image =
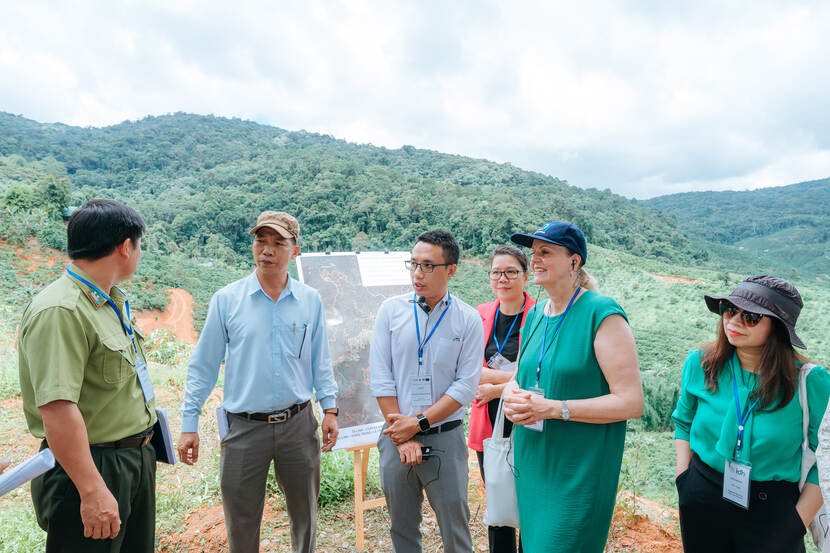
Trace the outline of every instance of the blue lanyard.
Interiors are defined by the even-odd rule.
[[[501,354],[516,323],[516,322],[524,312],[525,302],[523,302],[522,306],[522,310],[516,315],[508,330],[504,339],[504,342],[500,345],[497,338],[496,333],[497,323],[499,314],[500,304],[497,307],[496,313],[493,324],[493,340],[497,348],[497,352],[499,355]]]
[[[88,286],[105,298],[118,318],[122,326],[131,339],[134,352],[137,353],[132,325],[132,322],[129,327],[125,324],[121,314],[118,310],[112,299],[95,285],[69,269],[69,264],[65,268],[67,273],[82,283]],[[125,308],[128,321],[131,319],[129,304],[127,300],[125,300]]]
[[[736,449],[738,453],[741,451],[743,442],[743,433],[750,414],[758,403],[760,398],[757,398],[747,410],[745,414],[742,415],[737,385],[737,377],[734,365],[733,359],[730,359],[730,363],[733,379],[733,390],[738,420],[739,422]],[[748,396],[747,401],[748,403],[749,398]]]
[[[545,316],[545,326],[542,346],[540,349],[539,359],[538,359],[536,384],[539,388],[542,360],[555,342],[559,331],[568,313],[576,298],[581,290],[581,286],[578,286],[561,317],[553,333],[551,340],[546,346],[549,317]]]
[[[418,358],[419,370],[423,363],[423,354],[424,348],[440,324],[447,312],[451,304],[451,295],[448,295],[448,300],[447,304],[438,320],[423,342],[421,342],[421,337],[418,319],[417,306],[417,302],[413,302],[413,309],[416,328],[416,333],[419,346],[418,349]]]

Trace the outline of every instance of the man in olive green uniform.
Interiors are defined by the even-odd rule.
[[[148,440],[156,419],[152,388],[146,368],[142,340],[130,319],[128,298],[114,284],[133,276],[141,256],[140,240],[146,226],[136,210],[111,200],[92,200],[77,210],[68,221],[68,254],[72,262],[61,277],[35,296],[23,313],[19,331],[19,367],[24,409],[29,431],[51,449],[57,461],[55,468],[32,481],[32,496],[39,524],[47,533],[46,552],[150,552],[154,551],[156,455]]]

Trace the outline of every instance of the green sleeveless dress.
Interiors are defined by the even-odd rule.
[[[515,467],[523,553],[602,553],[606,544],[615,502],[625,440],[626,423],[594,424],[549,419],[544,421],[543,433],[515,425]],[[600,324],[606,317],[616,314],[626,317],[624,311],[612,298],[587,290],[574,302],[555,340],[542,361],[539,387],[545,389],[545,398],[571,400],[597,397],[609,393],[609,388],[595,357],[593,343]],[[517,379],[522,389],[536,386],[536,372],[545,329],[544,301],[529,312],[522,333],[522,348]],[[548,344],[561,315],[557,315],[548,320]]]

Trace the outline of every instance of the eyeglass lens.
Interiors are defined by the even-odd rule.
[[[513,280],[517,278],[520,272],[515,269],[509,269],[504,271],[498,271],[494,270],[489,272],[489,276],[491,280],[499,280],[503,274],[508,280]]]

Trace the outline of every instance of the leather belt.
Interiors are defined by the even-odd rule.
[[[289,408],[269,413],[263,412],[247,413],[249,412],[230,413],[234,415],[249,420],[263,421],[272,424],[285,422],[293,416],[297,415],[301,411],[311,403],[307,401],[303,403],[294,405]]]
[[[93,447],[118,448],[129,448],[142,447],[149,444],[155,432],[151,428],[135,435],[123,438],[115,441],[102,443],[90,444]]]
[[[461,425],[462,421],[460,420],[453,420],[455,421],[450,421],[429,429],[425,431],[421,431],[416,434],[418,435],[427,435],[436,434],[449,431]]]

